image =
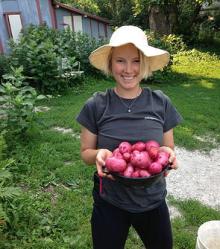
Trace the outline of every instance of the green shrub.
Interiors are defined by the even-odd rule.
[[[178,53],[179,54],[175,56],[175,61],[173,62],[177,63],[181,61],[182,65],[183,63],[187,63],[189,64],[193,62],[194,63],[199,63],[200,65],[208,62],[212,63],[213,62],[217,62],[219,60],[219,56],[214,53],[215,54],[208,52],[202,52],[196,49],[193,49],[189,50]],[[183,56],[187,56],[187,61],[185,61],[183,62],[182,58]]]
[[[0,55],[0,79],[1,79],[3,75],[7,73],[9,70],[9,61],[8,57],[4,55]]]
[[[63,52],[71,57],[75,57],[78,62],[79,60],[80,64],[80,68],[83,72],[84,70],[85,75],[90,75],[99,74],[100,72],[93,67],[89,62],[88,58],[91,52],[97,48],[98,47],[104,44],[105,40],[96,40],[95,38],[91,37],[87,34],[79,32],[73,32],[69,29],[63,31],[59,31],[60,35],[59,40],[55,42],[58,44],[59,50],[62,48]]]
[[[187,48],[186,44],[183,41],[182,36],[178,36],[173,34],[168,35],[164,35],[162,36],[154,32],[146,31],[146,35],[148,36],[149,45],[162,49],[167,50],[170,54],[170,59],[169,63],[163,70],[154,72],[153,75],[146,81],[152,81],[163,82],[163,80],[166,74],[170,72],[171,68],[171,66],[173,63],[173,56],[178,53],[182,51],[185,51]]]
[[[207,20],[205,21],[204,22],[200,24],[199,29],[198,37],[198,41],[209,45],[212,44],[213,44],[214,40],[214,22],[212,21]]]
[[[71,57],[66,53],[64,51],[62,45],[59,48],[59,44],[55,42],[61,39],[61,34],[59,37],[59,33],[45,26],[35,27],[31,26],[25,30],[18,43],[11,41],[10,45],[11,47],[11,62],[12,66],[17,67],[20,65],[22,65],[24,69],[24,74],[29,80],[33,86],[39,90],[44,93],[48,92],[49,93],[59,92],[64,90],[69,87],[69,83],[74,84],[74,80],[78,75],[73,75],[69,74],[69,76],[73,76],[67,78],[62,76],[67,72],[59,65],[64,57],[71,66],[71,71],[78,70],[78,62],[75,61],[75,58]],[[70,71],[68,67],[67,73]]]
[[[83,71],[86,74],[97,74],[97,70],[91,67],[89,63],[88,57],[92,50],[93,50],[101,44],[101,41],[97,41],[85,34],[72,32],[70,29],[66,30],[57,30],[51,29],[46,26],[42,26],[38,27],[34,26],[29,26],[22,34],[18,43],[11,41],[10,45],[11,49],[11,64],[15,67],[22,65],[24,69],[24,75],[27,76],[32,85],[44,93],[51,93],[60,92],[76,85]],[[63,64],[65,64],[63,68]]]
[[[187,49],[187,47],[183,40],[183,37],[174,34],[166,35],[161,36],[161,35],[154,33],[156,32],[151,32],[147,31],[146,33],[148,37],[149,43],[149,44],[158,48],[164,49],[168,51],[171,55],[177,54],[178,52],[183,51]]]
[[[218,45],[219,47],[220,45],[220,31],[216,32],[215,31],[214,38],[214,43]]]
[[[166,50],[167,50],[173,55],[186,50],[187,48],[186,44],[184,43],[183,38],[182,36],[178,36],[174,34],[169,34],[171,35],[165,35],[162,37],[162,41]]]
[[[11,73],[3,75],[3,81],[0,87],[0,98],[1,112],[0,110],[1,125],[0,125],[2,129],[6,130],[6,134],[11,134],[12,136],[23,135],[28,128],[30,127],[35,117],[35,113],[34,111],[36,100],[44,98],[44,95],[38,95],[34,88],[30,86],[24,82],[25,78],[22,73],[23,73],[23,67],[15,68],[11,67]]]

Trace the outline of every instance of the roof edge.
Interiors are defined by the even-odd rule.
[[[64,9],[69,10],[73,12],[75,12],[81,15],[89,17],[92,19],[94,19],[102,22],[108,24],[110,24],[110,21],[107,19],[91,14],[87,12],[85,12],[81,10],[74,7],[69,6],[65,4],[59,2],[55,0],[52,0],[52,4],[56,7],[59,8],[59,7]]]

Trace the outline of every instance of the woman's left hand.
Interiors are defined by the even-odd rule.
[[[174,150],[169,147],[165,146],[161,146],[159,150],[162,151],[167,152],[169,155],[169,160],[170,166],[171,168],[176,170],[178,167],[176,157]]]

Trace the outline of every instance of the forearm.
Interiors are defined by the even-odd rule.
[[[164,133],[162,146],[165,146],[171,148],[173,151],[175,146],[174,144],[173,129],[170,130]]]
[[[81,157],[84,162],[89,165],[95,165],[96,161],[96,157],[99,150],[97,149],[93,149],[87,148],[89,149],[86,149],[82,151],[81,152]]]

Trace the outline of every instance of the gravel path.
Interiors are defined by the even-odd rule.
[[[172,170],[167,178],[167,184],[168,194],[173,196],[178,199],[196,199],[204,204],[216,209],[220,210],[220,148],[213,150],[208,154],[202,153],[198,151],[191,152],[181,148],[175,148],[179,166],[178,170]]]

